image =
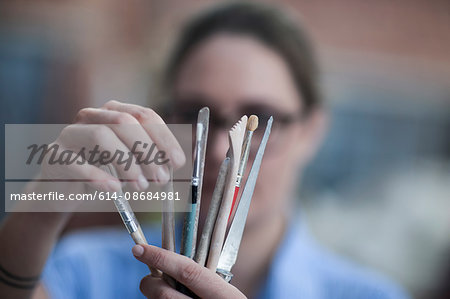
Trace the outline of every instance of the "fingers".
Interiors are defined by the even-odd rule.
[[[167,166],[154,163],[144,163],[145,155],[142,153],[149,151],[154,142],[144,129],[135,118],[128,113],[94,108],[84,108],[78,113],[77,120],[79,123],[88,124],[106,124],[117,136],[134,154],[136,159],[137,159],[146,179],[165,184],[170,178],[169,170]],[[159,149],[156,145],[151,158],[154,158],[155,153],[159,153]]]
[[[138,260],[148,265],[159,269],[173,278],[183,284],[200,297],[209,298],[246,298],[235,287],[226,282],[215,273],[199,265],[189,258],[164,249],[148,245],[137,245],[133,247],[133,254]]]
[[[177,298],[184,299],[191,298],[177,291],[166,283],[163,279],[155,277],[148,275],[141,280],[140,287],[141,292],[148,298]]]
[[[154,111],[152,109],[136,105],[121,103],[117,101],[109,101],[102,107],[108,110],[113,110],[130,114],[140,123],[148,134],[156,143],[159,149],[167,153],[171,161],[172,166],[176,169],[184,165],[186,158],[180,145],[175,137],[160,116]]]
[[[73,180],[72,184],[85,183],[94,189],[107,192],[119,192],[121,189],[121,182],[116,178],[108,174],[104,171],[94,166],[86,164],[84,165],[68,164],[70,165],[53,165],[51,166],[43,165],[43,175],[45,179],[50,181],[59,179],[63,177],[67,179]]]
[[[171,165],[175,168],[179,168],[184,164],[186,159],[183,151],[177,140],[159,115],[150,109],[136,105],[126,104],[111,100],[100,109],[92,108],[86,108],[79,111],[75,120],[78,124],[72,125],[65,129],[65,133],[71,132],[71,134],[62,134],[61,138],[65,147],[72,149],[80,148],[84,144],[88,143],[92,146],[98,145],[104,150],[113,153],[118,150],[126,154],[126,159],[133,163],[117,163],[117,159],[114,159],[115,168],[122,179],[132,180],[131,186],[138,190],[147,189],[149,180],[165,184],[170,178],[169,169],[164,161],[168,158]],[[76,132],[83,124],[98,124],[94,131],[91,126],[81,127],[80,131]],[[83,141],[82,130],[86,135]],[[140,163],[135,163],[136,159]]]
[[[119,178],[131,181],[133,186],[136,190],[143,190],[148,187],[148,183],[139,165],[135,164],[135,156],[129,155],[130,150],[117,136],[109,127],[102,125],[93,125],[76,124],[65,127],[58,138],[58,142],[66,148],[70,148],[75,152],[79,152],[84,148],[90,149],[88,153],[85,152],[84,158],[89,160],[87,164],[97,164],[95,163],[105,164],[112,163],[119,174]],[[90,179],[94,180],[97,179],[93,174]],[[97,151],[98,155],[92,155],[93,151]]]

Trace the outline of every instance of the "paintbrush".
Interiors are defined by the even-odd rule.
[[[135,244],[144,245],[148,245],[148,243],[143,232],[139,223],[128,201],[124,197],[122,188],[118,193],[114,199],[114,203],[116,207],[127,230],[131,236]],[[110,164],[100,166],[101,170],[102,169],[114,177],[118,178],[115,168]],[[153,276],[157,277],[161,276],[161,271],[153,267],[148,267],[152,275]]]
[[[203,177],[205,158],[209,120],[209,108],[205,107],[199,110],[196,131],[196,141],[194,151],[194,161],[193,174],[191,184],[191,210],[186,214],[184,222],[182,237],[182,241],[180,253],[193,259],[195,252],[197,234],[198,220],[200,208],[202,183]]]
[[[247,116],[243,116],[231,129],[228,134],[229,144],[229,149],[226,156],[230,158],[229,171],[220,208],[213,231],[207,263],[207,267],[215,272],[222,247],[227,227],[228,217],[230,213],[234,192],[234,190],[242,146],[245,130],[247,123]]]
[[[231,270],[237,259],[239,249],[246,221],[251,201],[256,183],[265,149],[271,130],[273,118],[271,117],[268,121],[263,138],[260,144],[242,194],[242,197],[239,203],[232,223],[220,256],[216,272],[228,282],[231,280],[232,276]]]
[[[249,155],[250,149],[251,140],[253,135],[253,132],[257,129],[258,125],[258,117],[255,115],[251,115],[248,120],[247,124],[246,131],[243,143],[242,150],[239,167],[238,169],[235,187],[234,195],[230,213],[228,221],[230,222],[234,209],[242,180],[246,167]]]
[[[162,224],[162,247],[173,252],[175,251],[175,229],[174,208],[174,204],[173,200],[163,200]],[[169,181],[164,187],[164,192],[167,194],[173,193],[173,171],[171,167],[169,169],[170,177]]]
[[[175,252],[175,229],[174,206],[174,200],[163,200],[162,225],[162,247],[170,251]],[[167,194],[173,193],[173,172],[172,167],[169,167],[170,178],[168,182],[164,187],[164,192]],[[167,283],[173,287],[175,287],[175,280],[171,277],[164,273],[163,272],[163,277]]]
[[[202,232],[197,251],[196,251],[194,260],[203,267],[206,261],[207,256],[211,238],[213,232],[214,226],[220,206],[223,195],[224,188],[225,184],[225,180],[228,172],[230,158],[226,157],[222,163],[220,167],[216,183],[211,200],[207,216]]]

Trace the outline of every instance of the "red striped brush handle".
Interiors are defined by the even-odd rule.
[[[234,210],[235,205],[238,193],[239,193],[240,186],[235,186],[235,190],[232,203],[230,213],[228,220],[228,224],[230,224],[231,217]]]

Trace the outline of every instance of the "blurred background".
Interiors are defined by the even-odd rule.
[[[380,0],[376,1],[350,0],[333,1],[283,0],[276,3],[298,13],[312,36],[319,54],[323,77],[322,86],[331,116],[330,127],[326,140],[315,160],[309,167],[299,188],[302,209],[311,229],[321,243],[338,253],[381,272],[400,283],[416,298],[450,298],[450,2],[443,0]],[[0,5],[0,117],[3,123],[70,123],[78,109],[88,106],[101,106],[104,102],[114,99],[143,105],[156,106],[158,99],[159,73],[164,66],[165,58],[179,29],[188,17],[214,1],[172,0],[167,1],[109,0],[71,1],[34,0],[30,1],[3,1]],[[4,148],[2,144],[1,162],[4,169]],[[4,129],[0,135],[3,144]]]

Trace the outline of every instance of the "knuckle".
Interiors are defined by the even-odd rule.
[[[139,288],[142,293],[145,294],[147,289],[147,285],[151,282],[150,281],[148,276],[145,276],[140,282]]]
[[[130,114],[126,113],[119,113],[114,117],[113,122],[116,124],[131,124],[136,123],[136,120]]]
[[[147,107],[142,107],[142,109],[147,115],[151,116],[155,116],[159,115],[152,109]]]
[[[181,270],[180,277],[183,283],[185,283],[187,285],[194,285],[198,280],[200,276],[200,271],[196,264],[190,264],[186,266]]]
[[[157,291],[156,298],[165,299],[169,299],[174,297],[172,295],[168,288],[164,287],[162,287]]]
[[[62,138],[64,138],[68,136],[70,136],[70,133],[71,135],[74,129],[74,125],[69,125],[65,127],[61,130],[59,137]]]
[[[73,136],[75,136],[78,134],[80,127],[79,125],[74,124],[66,126],[62,129],[56,141],[55,142],[56,144],[63,143],[64,143],[73,139]]]
[[[91,108],[82,108],[84,109],[79,110],[75,118],[75,122],[80,122],[86,120],[91,114],[93,109]]]
[[[115,100],[110,100],[106,102],[103,106],[103,107],[108,108],[112,107],[113,106],[118,104],[119,102]]]
[[[104,139],[105,137],[106,136],[110,134],[110,130],[107,126],[101,125],[98,125],[94,126],[90,126],[88,133],[89,138],[92,143],[95,143],[99,141]]]
[[[157,252],[151,256],[150,261],[154,267],[155,266],[157,268],[162,268],[164,267],[166,258],[163,252]]]
[[[144,108],[140,109],[137,109],[137,110],[133,112],[133,115],[140,123],[153,120],[157,114],[152,109],[148,108]]]

